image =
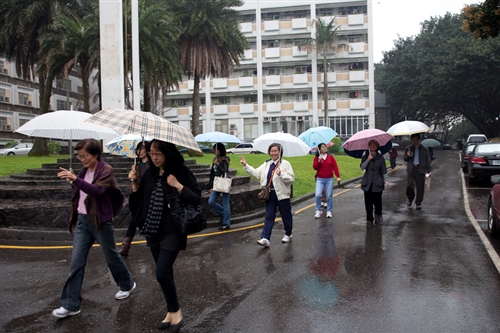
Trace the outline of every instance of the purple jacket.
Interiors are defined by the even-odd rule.
[[[87,212],[89,218],[97,229],[101,232],[103,223],[111,220],[121,212],[125,202],[125,198],[116,181],[112,167],[101,159],[99,161],[95,171],[94,178],[91,184],[86,182],[84,178],[88,168],[83,168],[78,176],[73,183],[72,204],[72,210],[69,217],[69,227],[72,232],[72,226],[76,225],[78,213],[77,208],[81,190],[88,195],[84,202]]]

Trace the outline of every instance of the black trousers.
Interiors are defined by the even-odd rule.
[[[380,192],[372,192],[370,187],[370,191],[364,191],[364,196],[366,215],[366,220],[369,221],[374,221],[373,212],[373,207],[375,207],[375,214],[378,215],[382,215],[382,191]]]
[[[170,251],[164,250],[158,247],[151,247],[150,249],[156,264],[156,278],[160,285],[164,295],[167,305],[167,312],[177,312],[180,308],[177,297],[173,271],[173,265],[179,252],[177,251]]]
[[[406,194],[409,201],[412,202],[415,198],[415,203],[417,206],[421,204],[423,200],[424,196],[425,178],[425,174],[422,174],[419,166],[414,166],[412,172],[407,174],[407,183]],[[415,194],[415,186],[416,188],[416,197]]]

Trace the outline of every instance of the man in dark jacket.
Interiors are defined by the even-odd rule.
[[[407,162],[407,181],[406,194],[408,199],[407,206],[411,206],[414,199],[415,199],[416,209],[420,210],[424,195],[425,175],[431,171],[431,158],[428,149],[424,146],[420,144],[421,139],[419,134],[412,134],[411,137],[412,144],[405,148],[404,161]],[[416,186],[416,199],[415,196],[415,184]]]

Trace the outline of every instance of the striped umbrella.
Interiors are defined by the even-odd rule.
[[[124,134],[135,134],[140,136],[163,141],[199,151],[201,151],[194,137],[190,131],[182,127],[171,122],[166,119],[148,112],[109,108],[98,112],[86,120],[86,122],[102,125],[113,129]]]

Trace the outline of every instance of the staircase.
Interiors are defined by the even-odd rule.
[[[70,210],[71,185],[56,176],[60,166],[69,170],[70,164],[70,159],[60,159],[54,164],[44,164],[41,168],[29,169],[24,174],[14,174],[9,177],[0,177],[0,226],[7,227],[66,228],[68,215]],[[258,209],[262,209],[262,204],[256,200],[260,186],[257,181],[252,179],[248,176],[237,176],[235,169],[229,169],[232,178],[231,201],[231,208],[232,216],[241,214]],[[210,174],[210,165],[202,164],[196,164],[196,160],[186,160],[186,165],[193,173],[197,179],[202,193],[202,199],[207,219],[218,219],[217,215],[208,204],[209,193],[205,190]],[[103,159],[113,167],[118,184],[128,198],[130,181],[127,177],[133,163],[132,159],[108,154],[102,154]],[[124,228],[128,226],[130,215],[127,203],[122,212],[114,219],[115,227]],[[80,172],[81,163],[75,157],[71,162],[76,175]]]

